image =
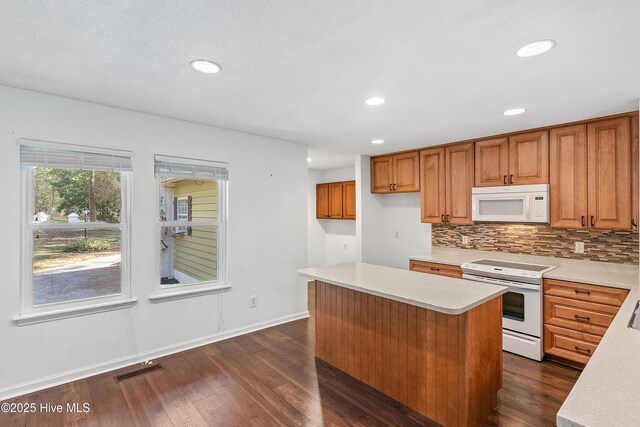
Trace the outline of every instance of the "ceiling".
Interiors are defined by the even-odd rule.
[[[0,18],[0,84],[33,90],[308,144],[312,168],[329,168],[353,164],[353,156],[401,150],[638,109],[640,90],[640,3],[636,0],[470,0],[466,1],[396,0],[231,0],[70,2],[62,0],[3,0]],[[541,57],[519,58],[514,52],[525,43],[547,38],[556,39],[557,47]],[[221,64],[223,71],[213,76],[192,71],[188,62],[202,57]],[[373,95],[385,96],[387,104],[369,108],[361,101]],[[501,115],[506,108],[527,107],[526,114],[510,117]],[[371,145],[373,137],[387,140],[382,146]]]

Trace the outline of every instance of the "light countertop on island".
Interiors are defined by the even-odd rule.
[[[507,291],[506,287],[480,283],[467,280],[450,278],[371,264],[356,262],[351,262],[332,266],[309,268],[298,270],[300,275],[323,282],[420,307],[442,313],[456,315],[464,313],[486,302],[503,294]]]

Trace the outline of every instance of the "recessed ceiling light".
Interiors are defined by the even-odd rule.
[[[382,139],[375,139],[370,142],[373,144],[383,144],[385,141]]]
[[[221,67],[217,64],[212,61],[201,59],[191,61],[190,66],[194,69],[201,72],[209,74],[213,74],[217,73],[221,71]]]
[[[363,102],[367,105],[372,106],[376,106],[384,104],[386,102],[385,98],[379,97],[372,97],[367,99]]]
[[[312,159],[313,158],[307,157],[306,161],[309,162],[313,161],[312,160]]]
[[[504,111],[503,115],[508,116],[518,115],[523,113],[527,110],[523,108],[515,108]]]
[[[530,57],[539,55],[544,53],[552,49],[555,45],[555,40],[541,40],[526,45],[517,50],[517,55],[521,57]]]

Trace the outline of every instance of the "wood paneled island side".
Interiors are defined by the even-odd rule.
[[[444,426],[472,426],[480,424],[497,406],[497,394],[502,382],[502,295],[507,288],[363,263],[347,263],[334,266],[299,270],[300,274],[316,280],[315,312],[316,320],[316,357],[365,383]]]

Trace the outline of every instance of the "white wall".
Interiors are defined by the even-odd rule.
[[[423,224],[420,220],[420,193],[394,194],[370,194],[370,156],[358,156],[356,160],[356,168],[357,196],[356,200],[358,216],[356,223],[356,233],[357,239],[356,257],[358,261],[389,266],[399,268],[408,269],[408,257],[414,255],[427,255],[431,253],[431,229],[430,224]]]
[[[375,195],[382,209],[382,264],[391,267],[408,269],[409,264],[408,257],[418,255],[426,255],[431,253],[431,224],[423,223],[420,220],[421,213],[420,208],[420,193],[405,193],[402,194]]]
[[[0,173],[2,208],[0,212],[0,235],[4,236],[0,250],[0,264],[3,280],[0,289],[0,400],[11,395],[104,370],[272,323],[302,316],[306,314],[306,280],[297,276],[295,270],[307,266],[307,148],[301,145],[175,120],[0,86]],[[132,286],[139,303],[132,308],[20,327],[11,322],[12,316],[18,313],[20,297],[20,195],[19,138],[41,139],[84,145],[132,150],[134,154],[132,241],[133,251]],[[156,276],[157,206],[152,158],[155,153],[231,162],[228,248],[230,292],[150,305],[147,298],[154,289]],[[258,295],[258,308],[249,309],[249,295]]]
[[[355,167],[344,168],[325,170],[309,169],[308,208],[308,258],[309,266],[322,266],[355,261],[356,257],[356,243],[355,220],[316,219],[316,183],[355,180]]]

